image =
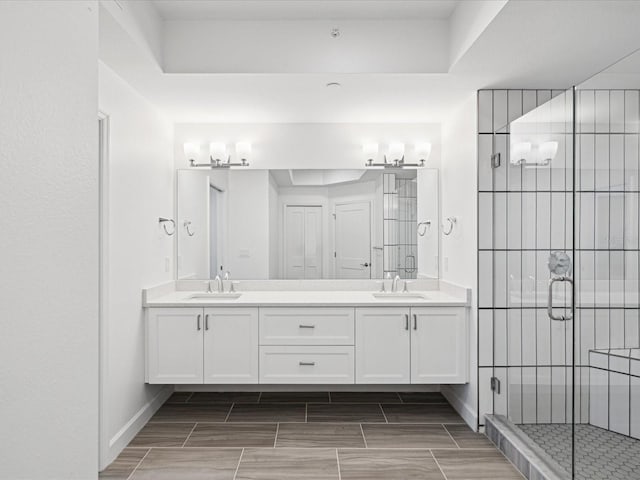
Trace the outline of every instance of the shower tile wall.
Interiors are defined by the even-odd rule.
[[[484,413],[505,414],[516,423],[563,423],[571,421],[571,379],[572,351],[571,322],[550,322],[546,310],[549,273],[546,264],[550,252],[557,250],[571,252],[573,237],[572,144],[570,117],[572,102],[571,92],[544,90],[482,90],[478,94],[479,326],[479,412],[482,425]],[[638,291],[639,256],[638,251],[638,175],[639,91],[578,91],[576,227],[578,232],[575,277],[580,290],[576,294],[576,335],[580,345],[576,352],[577,421],[589,421],[589,349],[640,346]],[[541,105],[539,118],[562,119],[539,127],[560,144],[551,168],[528,168],[510,163],[510,131],[506,124]],[[494,395],[489,386],[492,375],[500,379],[501,391]],[[560,308],[569,294],[558,289],[554,303]],[[500,153],[501,165],[495,169],[491,166],[491,153]]]
[[[398,275],[404,279],[417,279],[417,184],[415,178],[403,178],[393,174],[383,174],[383,240],[384,275],[394,277]]]

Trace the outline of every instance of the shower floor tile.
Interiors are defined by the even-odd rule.
[[[576,425],[576,457],[575,461],[576,469],[576,480],[640,480],[640,441],[613,432],[589,425]],[[517,426],[561,466],[569,473],[571,469],[571,425],[561,424],[523,424]]]

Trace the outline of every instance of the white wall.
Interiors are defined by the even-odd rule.
[[[109,210],[107,247],[108,253],[107,343],[106,416],[106,437],[110,445],[104,464],[115,456],[152,412],[154,405],[149,403],[162,394],[161,387],[144,384],[145,361],[144,324],[140,290],[173,279],[174,238],[166,235],[157,221],[159,216],[173,218],[173,159],[171,153],[172,127],[149,103],[106,66],[100,63],[99,74],[100,85],[99,100],[100,110],[109,116],[108,205]],[[167,258],[171,264],[166,268]]]
[[[362,153],[362,143],[374,141],[380,143],[380,161],[389,142],[404,142],[406,146],[406,161],[417,161],[413,150],[416,142],[429,141],[432,145],[432,151],[427,166],[438,166],[440,162],[440,124],[428,123],[319,123],[209,124],[175,124],[174,154],[177,168],[188,168],[188,161],[184,158],[183,147],[184,142],[198,142],[204,146],[213,141],[222,141],[232,148],[236,141],[244,140],[252,142],[253,149],[250,169],[278,169],[283,168],[306,169],[338,169],[363,168],[365,160]],[[204,155],[202,161],[208,160],[208,148],[203,148]]]
[[[0,431],[0,478],[9,480],[80,479],[97,479],[98,437],[98,201],[97,74],[97,2],[17,2],[0,2],[0,146],[0,263],[2,270],[0,277]]]
[[[268,279],[270,270],[269,255],[269,172],[265,170],[238,170],[231,173],[228,178],[226,237],[226,264],[223,269],[230,271],[233,279]]]
[[[470,384],[443,388],[443,391],[468,423],[475,425],[477,420],[477,297],[477,187],[476,94],[467,99],[461,108],[450,117],[443,125],[443,149],[441,175],[442,218],[456,216],[458,221],[451,236],[441,236],[441,244],[443,264],[441,272],[443,280],[473,289],[469,353],[470,363]]]

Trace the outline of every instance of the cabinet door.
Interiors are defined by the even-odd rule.
[[[363,384],[369,383],[380,384],[397,384],[410,383],[410,343],[409,316],[410,312],[408,308],[360,308],[356,309],[356,383]]]
[[[207,308],[204,312],[205,316],[204,329],[204,383],[210,384],[214,383],[222,384],[258,383],[259,377],[258,366],[259,362],[258,339],[258,308]]]
[[[147,314],[147,382],[155,384],[195,384],[203,382],[203,310],[199,308],[155,308],[149,310]]]
[[[468,348],[467,321],[465,308],[450,307],[420,307],[422,308],[411,308],[411,383],[418,384],[451,384],[468,382]]]

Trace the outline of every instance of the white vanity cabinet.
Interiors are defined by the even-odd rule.
[[[205,308],[204,313],[204,384],[244,384],[258,383],[259,378],[258,363],[258,308]]]
[[[356,383],[363,384],[445,384],[466,383],[468,379],[468,350],[466,309],[455,307],[382,307],[378,308],[356,308]]]
[[[356,383],[363,384],[403,384],[410,383],[410,313],[408,308],[400,307],[377,307],[373,308],[356,308]]]
[[[147,314],[147,383],[156,384],[207,384],[258,383],[258,308],[167,308],[149,308]]]
[[[147,382],[155,384],[191,384],[203,382],[203,310],[199,308],[152,308],[147,311],[147,343],[146,347],[147,363]]]
[[[220,306],[211,307],[152,307],[147,309],[146,382],[153,384],[406,384],[459,384],[468,382],[468,365],[469,357],[467,308],[463,306],[264,306]]]
[[[468,382],[468,364],[469,352],[466,309],[453,307],[412,307],[410,311],[411,315],[411,384],[458,384]]]

